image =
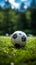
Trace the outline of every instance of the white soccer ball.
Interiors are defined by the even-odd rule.
[[[20,46],[24,46],[26,44],[27,36],[24,32],[20,31],[18,31],[14,32],[11,36],[11,39],[14,45],[18,47]]]

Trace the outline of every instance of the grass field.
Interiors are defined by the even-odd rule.
[[[25,46],[25,47],[18,49],[17,47],[17,50],[14,46],[13,48],[13,45],[11,41],[11,38],[9,37],[4,36],[0,36],[0,65],[10,65],[11,61],[12,63],[13,61],[14,65],[36,65],[36,37],[29,37],[27,38],[27,42]]]

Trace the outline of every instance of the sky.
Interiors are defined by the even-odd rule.
[[[0,0],[0,2],[4,2],[6,0]]]
[[[12,9],[16,8],[14,9],[20,9],[21,3],[24,2],[25,3],[24,7],[26,10],[29,6],[30,8],[31,1],[33,0],[9,0],[9,1],[11,4]],[[3,8],[4,6],[4,4],[6,0],[0,0],[0,4]]]
[[[29,7],[32,0],[9,0],[9,2],[10,2],[13,9],[16,8],[16,9],[20,9],[20,6],[23,1],[25,4],[25,6],[23,7],[28,8]]]

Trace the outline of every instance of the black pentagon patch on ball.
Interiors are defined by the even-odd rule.
[[[13,36],[14,40],[15,39],[17,38],[17,34],[15,33]]]
[[[26,41],[26,37],[24,36],[22,36],[22,42],[25,42]]]
[[[22,35],[20,32],[19,35]]]
[[[20,48],[20,45],[16,43],[14,46],[17,48]]]

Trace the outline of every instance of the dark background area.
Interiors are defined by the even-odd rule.
[[[6,33],[11,34],[15,31],[18,30],[24,31],[26,34],[31,34],[36,35],[36,10],[35,6],[33,7],[28,8],[26,12],[19,12],[17,9],[16,11],[10,7],[5,9],[3,9],[0,5],[0,35],[5,35]],[[23,4],[20,6],[22,6],[21,9],[23,8]],[[10,2],[5,2],[7,4]],[[34,4],[35,3],[31,4],[34,5]]]

